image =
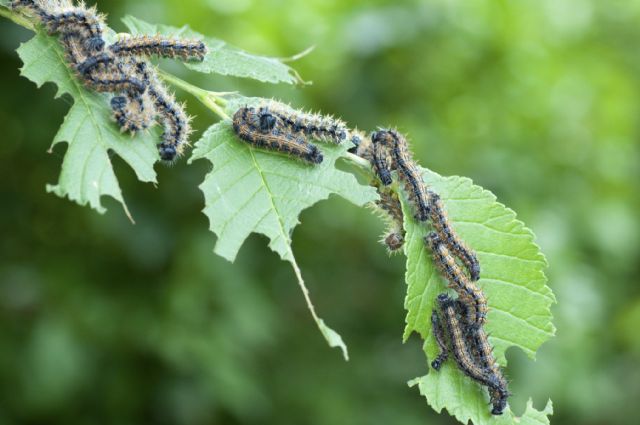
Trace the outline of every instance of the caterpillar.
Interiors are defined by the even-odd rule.
[[[429,215],[434,228],[440,239],[448,248],[466,267],[469,272],[472,281],[477,281],[480,277],[480,264],[475,253],[463,243],[452,228],[449,221],[442,202],[439,195],[432,191],[428,190],[427,195],[429,210]]]
[[[134,37],[126,37],[109,46],[109,50],[116,55],[147,56],[155,55],[160,57],[180,59],[185,61],[190,60],[202,61],[207,53],[207,47],[202,41],[177,39],[158,36],[144,36]]]
[[[506,406],[507,400],[510,394],[508,390],[508,385],[500,367],[496,362],[493,353],[493,348],[489,342],[488,337],[483,326],[470,326],[467,331],[467,340],[472,349],[473,355],[482,367],[493,375],[500,384],[498,388],[494,388],[489,391],[493,408],[492,413],[495,415],[500,415]]]
[[[253,107],[243,107],[238,109],[234,115],[232,120],[234,132],[243,140],[254,146],[284,153],[300,159],[306,162],[314,164],[320,164],[323,160],[323,156],[316,146],[306,141],[304,137],[291,132],[277,124],[277,119],[273,115],[267,114]]]
[[[419,221],[426,221],[429,217],[428,194],[422,176],[417,167],[408,148],[408,144],[405,137],[396,131],[383,129],[373,133],[371,137],[374,148],[374,161],[379,176],[385,185],[392,183],[389,170],[395,168],[398,172],[398,177],[404,184],[409,196],[409,199],[414,209],[414,217]],[[387,159],[389,149],[393,158]]]
[[[288,106],[279,102],[272,101],[258,106],[259,113],[268,116],[270,115],[276,118],[293,133],[301,133],[307,138],[330,142],[339,144],[348,137],[349,131],[345,124],[340,120],[333,117],[319,114],[307,113],[295,110]]]
[[[436,371],[440,369],[443,363],[448,359],[449,353],[446,340],[444,331],[438,315],[435,309],[434,311],[433,309],[431,318],[432,330],[435,339],[439,349],[439,353],[437,357],[431,362],[431,365]]]
[[[83,5],[79,7],[72,7],[69,2],[65,2],[53,0],[14,0],[9,6],[14,9],[21,8],[28,9],[35,13],[49,34],[60,33],[60,34],[77,33],[79,37],[83,39],[83,45],[87,52],[96,52],[101,51],[104,47],[105,43],[103,39],[103,23],[104,17],[96,12],[95,7],[88,9]]]
[[[133,64],[136,70],[137,74],[141,76],[146,84],[149,97],[155,108],[163,128],[162,141],[158,146],[161,159],[166,161],[170,161],[174,160],[176,156],[181,154],[185,146],[188,145],[188,138],[191,132],[190,122],[191,118],[184,112],[184,105],[177,103],[173,95],[167,92],[165,87],[158,79],[154,71],[151,70],[144,61],[134,61]]]
[[[481,325],[485,323],[488,310],[486,298],[481,290],[474,285],[462,271],[451,255],[447,247],[436,232],[430,232],[424,239],[425,244],[432,250],[432,256],[437,267],[442,273],[449,283],[449,286],[457,292],[459,297],[468,307],[467,316],[466,320],[468,324]]]
[[[440,294],[436,299],[443,316],[445,327],[441,325],[436,312],[436,317],[434,320],[432,312],[432,323],[435,328],[439,328],[438,333],[441,335],[446,333],[448,337],[452,354],[458,366],[464,374],[483,385],[488,387],[492,406],[491,414],[496,415],[500,415],[506,407],[507,400],[509,393],[504,379],[501,374],[497,375],[491,370],[486,369],[479,364],[469,350],[468,344],[465,335],[465,328],[458,319],[459,308],[456,301],[452,299],[446,294]],[[440,356],[446,352],[441,351]]]
[[[371,134],[371,147],[372,162],[375,173],[382,183],[383,185],[387,186],[392,183],[391,170],[393,166],[393,159],[389,152],[390,152],[389,141],[387,137],[382,137],[378,135],[379,131]]]
[[[376,180],[372,184],[377,189],[380,199],[374,202],[378,211],[387,224],[387,229],[383,240],[390,252],[396,252],[403,246],[405,233],[403,226],[403,218],[401,206],[399,198],[396,192],[391,189],[381,185]]]

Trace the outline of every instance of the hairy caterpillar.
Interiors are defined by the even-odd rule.
[[[490,389],[491,402],[493,406],[492,414],[497,415],[501,414],[506,406],[508,396],[509,396],[507,380],[505,378],[500,367],[496,362],[493,353],[493,348],[489,342],[488,337],[483,326],[470,326],[467,331],[467,340],[472,349],[472,353],[481,366],[492,374],[500,385],[496,388]]]
[[[155,107],[156,113],[159,118],[163,128],[162,141],[158,146],[161,159],[168,161],[173,160],[176,156],[181,154],[185,146],[188,145],[188,138],[191,132],[190,122],[191,118],[184,112],[184,105],[177,103],[173,95],[167,92],[165,87],[158,79],[154,71],[143,61],[133,61],[131,66],[135,68],[137,74],[141,76],[143,80],[147,85],[148,96]]]
[[[474,358],[469,349],[467,340],[465,336],[466,329],[458,319],[459,308],[458,303],[446,294],[440,294],[437,298],[438,304],[443,316],[444,323],[443,327],[437,314],[432,316],[432,325],[434,329],[434,335],[442,335],[446,334],[450,343],[450,348],[454,358],[459,368],[469,377],[483,385],[488,387],[492,405],[492,409],[491,413],[495,415],[501,415],[506,405],[509,394],[506,383],[501,373],[497,375],[495,372],[484,367]],[[448,356],[449,351],[442,351],[442,348],[440,354],[436,360],[446,354]]]
[[[83,48],[88,52],[96,52],[101,51],[104,47],[105,43],[103,39],[103,25],[104,17],[96,12],[95,7],[88,9],[83,5],[79,7],[73,7],[70,3],[57,0],[13,0],[10,5],[11,8],[24,8],[30,10],[37,15],[40,21],[44,26],[47,31],[51,34],[57,33],[64,34],[76,33],[82,40]]]
[[[387,186],[392,183],[391,170],[394,166],[393,163],[393,159],[390,153],[390,146],[388,138],[377,134],[380,132],[376,132],[371,134],[371,144],[372,164],[378,178],[379,178],[383,185]]]
[[[449,353],[448,347],[444,331],[440,322],[439,316],[435,310],[433,310],[431,318],[432,330],[435,339],[439,349],[439,353],[437,357],[431,362],[431,366],[436,370],[439,370],[444,362],[448,359]]]
[[[452,228],[448,219],[442,202],[439,195],[432,191],[428,190],[427,195],[429,210],[429,215],[435,230],[439,238],[456,257],[459,258],[468,270],[472,281],[477,281],[480,277],[480,264],[474,252],[463,243]]]
[[[279,102],[272,101],[258,107],[260,114],[276,118],[293,133],[301,133],[311,139],[315,139],[323,141],[329,141],[338,144],[345,140],[349,134],[348,128],[341,120],[325,115],[301,112]]]
[[[206,45],[202,41],[194,40],[186,40],[170,38],[159,36],[145,36],[135,37],[125,37],[109,46],[109,50],[116,55],[147,56],[155,55],[160,57],[181,59],[185,61],[190,60],[202,61],[207,53]]]
[[[387,223],[387,229],[383,240],[390,252],[394,252],[403,247],[405,232],[403,226],[403,218],[401,206],[399,198],[396,192],[391,189],[381,185],[376,180],[372,184],[377,189],[380,199],[375,201],[375,205],[383,218]]]
[[[466,375],[483,384],[489,386],[490,379],[480,365],[476,363],[467,346],[467,342],[465,338],[465,330],[458,319],[457,314],[456,302],[446,294],[440,294],[437,299],[444,323],[444,328],[450,344],[451,351],[456,362],[460,368]]]
[[[398,177],[404,184],[409,196],[409,199],[414,208],[414,215],[417,221],[426,221],[429,217],[428,194],[422,176],[417,167],[408,148],[408,144],[404,136],[394,130],[380,130],[372,134],[372,142],[374,146],[374,163],[381,181],[386,185],[391,183],[390,169],[394,169],[398,171]],[[391,159],[389,159],[389,149],[392,155]]]
[[[323,156],[316,146],[306,141],[304,137],[291,132],[281,126],[276,124],[277,118],[269,114],[265,114],[253,107],[242,107],[236,111],[233,117],[233,128],[236,134],[243,140],[257,147],[263,148],[288,154],[310,163],[315,164],[320,164],[323,160]]]
[[[467,323],[482,326],[486,321],[486,315],[488,311],[487,302],[483,292],[472,283],[462,271],[451,255],[447,247],[440,237],[436,232],[431,232],[424,238],[425,242],[431,250],[434,261],[437,266],[449,283],[449,286],[457,292],[459,297],[468,307]]]

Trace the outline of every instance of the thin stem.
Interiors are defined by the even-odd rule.
[[[8,19],[21,26],[30,30],[35,31],[35,25],[31,22],[25,17],[6,8],[0,7],[0,15]]]
[[[229,120],[230,118],[226,113],[222,107],[226,105],[227,101],[222,96],[230,93],[213,92],[202,89],[187,82],[173,75],[159,69],[160,76],[166,81],[175,86],[180,88],[193,96],[222,119]]]

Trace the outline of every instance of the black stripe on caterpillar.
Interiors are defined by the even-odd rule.
[[[186,61],[191,60],[202,61],[207,53],[207,48],[204,42],[197,40],[193,40],[170,38],[157,35],[155,36],[145,36],[126,37],[119,40],[110,46],[109,50],[115,54],[119,55],[144,56],[150,56],[154,55],[167,58],[180,59]]]
[[[472,281],[477,281],[480,277],[480,264],[474,251],[465,245],[455,232],[452,227],[449,221],[443,204],[438,194],[432,191],[428,190],[427,195],[429,210],[429,215],[435,230],[440,239],[455,256],[466,266]]]
[[[436,265],[449,283],[449,287],[455,290],[460,298],[468,307],[467,323],[481,325],[486,322],[486,315],[488,311],[487,300],[482,291],[472,283],[464,273],[451,255],[447,247],[436,232],[431,232],[423,239],[432,252],[432,256]]]
[[[278,120],[269,114],[265,114],[253,107],[242,107],[236,111],[233,117],[233,128],[238,137],[251,145],[273,151],[281,152],[300,159],[306,162],[314,164],[320,164],[323,160],[323,156],[316,146],[306,141],[305,138],[288,130],[288,128],[275,124]],[[271,121],[273,117],[276,121]]]
[[[345,124],[340,120],[330,116],[320,114],[308,113],[293,109],[289,106],[279,102],[272,101],[258,106],[259,113],[266,115],[272,115],[278,118],[291,132],[304,134],[307,137],[313,139],[332,142],[338,144],[347,139],[349,135],[349,131]]]

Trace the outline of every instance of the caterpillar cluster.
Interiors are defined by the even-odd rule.
[[[308,163],[319,164],[324,160],[322,153],[311,141],[316,140],[339,144],[348,137],[349,132],[345,124],[341,121],[332,117],[316,114],[306,113],[295,110],[279,102],[272,101],[255,107],[246,106],[238,109],[233,116],[233,128],[237,136],[244,141],[254,146],[268,150],[280,152]]]
[[[506,407],[509,394],[506,380],[495,360],[484,326],[487,318],[488,306],[484,292],[474,283],[480,279],[480,264],[475,253],[460,238],[452,228],[440,196],[425,185],[418,167],[412,157],[406,138],[395,130],[381,129],[372,133],[370,138],[358,137],[352,138],[353,147],[348,151],[370,162],[376,177],[372,183],[381,197],[375,204],[386,211],[395,227],[403,229],[403,220],[397,195],[391,187],[395,174],[406,191],[415,219],[420,223],[430,222],[432,229],[424,240],[440,273],[448,281],[448,286],[457,293],[457,299],[452,299],[446,294],[438,295],[437,302],[440,312],[432,310],[432,332],[440,352],[430,365],[437,371],[451,356],[461,371],[481,385],[487,387],[492,405],[491,414],[500,415]]]
[[[151,127],[157,120],[163,127],[162,142],[157,146],[162,160],[173,161],[188,144],[188,138],[191,131],[190,120],[181,104],[177,103],[159,79],[155,70],[146,59],[153,55],[186,61],[191,60],[202,61],[208,50],[202,41],[176,39],[159,36],[127,36],[107,46],[103,36],[104,16],[97,13],[95,8],[88,8],[83,5],[75,6],[68,0],[15,0],[9,5],[14,9],[22,9],[33,14],[50,34],[57,34],[64,49],[67,62],[79,78],[90,90],[115,94],[110,101],[113,116],[121,131],[133,134]]]
[[[509,394],[507,382],[493,356],[492,350],[482,326],[470,327],[464,322],[465,311],[467,307],[464,302],[450,298],[447,294],[440,294],[437,298],[437,303],[442,316],[440,317],[435,309],[432,313],[432,323],[433,333],[440,350],[439,354],[431,364],[435,370],[439,370],[441,366],[447,359],[451,355],[462,372],[475,381],[488,388],[492,407],[491,414],[500,415],[506,407]]]

